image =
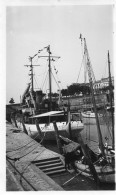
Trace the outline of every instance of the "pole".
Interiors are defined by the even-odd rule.
[[[111,74],[110,65],[110,61],[109,50],[108,53],[108,63],[109,77],[109,87],[110,97],[110,101],[111,113],[112,127],[112,146],[114,150],[114,142],[115,144],[114,137],[114,120],[113,111],[112,106],[113,108],[112,101],[112,94],[113,96],[112,85]]]
[[[50,112],[52,109],[52,99],[51,95],[52,91],[51,82],[51,64],[50,53],[51,55],[50,49],[50,45],[48,46],[49,60],[49,65],[48,63],[49,71],[49,88],[50,102]]]
[[[79,132],[78,137],[78,141],[81,146],[83,153],[86,159],[90,169],[91,174],[92,174],[95,181],[99,186],[99,179],[97,173],[93,164],[91,160],[88,152],[85,146],[81,137],[81,135]]]
[[[33,70],[32,59],[34,58],[30,57],[31,65],[30,64],[31,72],[31,78],[32,90],[32,94],[34,90],[33,81]]]
[[[35,120],[36,127],[40,137],[41,140],[42,137],[42,133],[40,128],[39,125],[38,119]]]
[[[32,91],[30,91],[30,96],[32,100],[34,107],[34,115],[36,110],[36,105],[35,100],[34,100]]]
[[[67,86],[68,98],[68,107],[67,114],[69,126],[68,124],[68,129],[69,133],[68,131],[70,139],[72,140],[72,136],[71,125],[71,118],[70,111],[70,107],[69,94],[68,88]]]
[[[24,117],[22,115],[22,123],[24,132],[28,135],[28,133],[24,123]]]
[[[93,86],[93,82],[92,78],[94,79],[95,81],[94,74],[93,77],[92,77],[92,73],[93,73],[91,69],[91,64],[90,63],[89,56],[88,52],[85,37],[84,39],[85,49],[84,50],[86,51],[84,51],[86,55],[87,59],[87,64],[88,74],[89,80],[91,91],[92,97],[92,101],[94,109],[96,119],[97,129],[99,141],[99,146],[101,150],[102,155],[105,157],[104,148],[103,143],[102,136],[100,128],[99,120],[98,117],[96,104],[95,99]]]
[[[15,127],[18,128],[15,116],[14,114],[14,119]]]
[[[42,58],[40,57],[46,58],[44,57],[48,58],[49,63],[48,64],[49,78],[49,94],[50,96],[49,95],[50,104],[50,108],[49,108],[51,112],[52,108],[52,90],[51,77],[51,59],[52,61],[54,57],[55,58],[59,59],[61,57],[57,56],[52,56],[51,53],[50,49],[50,45],[46,46],[48,47],[44,47],[47,48],[48,56],[46,55],[43,56],[41,55],[37,57]]]
[[[62,154],[63,153],[62,148],[60,141],[59,136],[58,128],[56,124],[56,121],[54,121],[53,124],[54,125],[55,133],[57,144],[60,154]]]
[[[69,126],[68,124],[69,136],[72,141],[72,136],[71,125],[71,121],[70,110],[70,106],[68,106],[68,114],[67,112],[68,116],[68,122]]]
[[[93,90],[91,90],[92,96],[92,98],[94,109],[96,120],[98,134],[99,142],[99,146],[101,150],[102,155],[105,157],[104,148],[103,143],[102,136],[100,128],[100,125],[97,112],[96,104]],[[93,85],[92,82],[90,82],[90,85],[93,89]]]

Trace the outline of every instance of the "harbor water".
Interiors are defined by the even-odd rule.
[[[64,186],[65,191],[66,190],[104,190],[114,190],[115,188],[115,184],[107,184],[107,185],[103,183],[99,187],[95,185],[95,181],[94,183],[92,179],[90,182],[90,179],[81,175],[77,176],[79,177],[76,177]],[[99,146],[97,128],[95,120],[94,122],[90,119],[89,124],[88,121],[84,120],[84,128],[81,132],[82,140],[83,138],[84,143],[87,143],[90,148],[96,153],[100,152],[99,151]],[[109,144],[107,145],[111,145],[112,144],[111,129],[111,122],[110,117],[107,121],[107,125],[106,126],[106,121],[102,120],[100,120],[100,125],[103,141],[104,145]],[[69,180],[69,175],[58,175],[51,178],[54,180],[60,185],[63,187],[62,185],[65,181]],[[54,151],[59,153],[59,151],[57,147],[56,141],[52,142],[45,142],[44,145],[47,148]],[[75,174],[71,175],[70,176],[71,179]],[[78,186],[77,184],[78,182]]]
[[[100,152],[99,151],[99,147],[98,132],[96,123],[95,118],[93,122],[93,119],[89,119],[89,120],[85,118],[83,119],[84,127],[84,128],[82,132],[81,133],[84,143],[85,143],[96,153]],[[105,146],[110,145],[111,147],[112,143],[112,133],[111,118],[109,117],[108,116],[107,121],[103,120],[103,118],[99,118],[100,127],[102,136],[103,143]]]
[[[97,153],[101,152],[99,150],[99,145],[98,134],[97,127],[95,119],[93,120],[94,119],[89,119],[89,120],[85,118],[83,120],[84,125],[84,129],[81,131],[81,135],[84,142],[86,144],[96,153]],[[107,121],[103,120],[103,118],[100,118],[99,120],[100,126],[103,142],[103,143],[105,146],[110,145],[111,147],[112,143],[112,133],[111,118],[109,117],[108,116]],[[45,146],[49,148],[50,149],[51,149],[56,152],[58,152],[58,148],[56,146],[56,141],[52,141],[54,142],[45,142]]]

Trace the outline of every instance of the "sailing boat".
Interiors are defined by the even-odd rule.
[[[96,120],[95,115],[95,113],[91,111],[84,111],[86,112],[81,112],[82,119],[85,125],[86,124],[91,124],[89,123],[94,124],[95,124]],[[103,115],[99,113],[98,115],[99,119],[102,119]]]
[[[81,116],[84,124],[95,124],[96,122],[96,116],[94,111],[92,107],[92,100],[90,96],[88,100],[86,96],[85,97],[85,102],[89,102],[91,104],[90,106],[91,110],[89,110],[81,111]],[[84,52],[83,59],[84,63],[85,61],[84,68],[84,82],[86,85],[86,78],[87,68],[86,64],[87,60],[86,58],[87,58],[86,54]],[[94,73],[92,67],[90,67],[92,78],[93,76],[93,80],[94,84],[96,82]],[[98,112],[98,116],[100,120],[102,119],[103,115],[99,113]],[[80,35],[80,40],[82,37],[82,35]],[[82,42],[81,43],[82,45]]]
[[[26,121],[25,119],[25,126],[28,133],[31,137],[34,137],[38,135],[37,139],[41,139],[42,136],[46,140],[54,140],[55,138],[55,132],[53,124],[53,121],[56,121],[56,124],[60,133],[60,135],[66,136],[67,137],[68,135],[69,125],[71,125],[72,133],[73,136],[71,137],[76,137],[78,133],[78,132],[82,131],[84,126],[81,120],[76,121],[72,120],[68,122],[67,121],[67,117],[68,119],[67,113],[64,111],[60,111],[59,112],[58,107],[53,108],[52,93],[51,76],[52,72],[51,67],[51,61],[55,58],[59,58],[59,57],[51,55],[50,46],[50,45],[46,47],[48,54],[47,56],[40,56],[40,55],[37,57],[47,57],[48,61],[48,65],[49,69],[48,68],[49,74],[49,98],[47,102],[45,103],[48,103],[47,109],[45,111],[45,106],[43,110],[42,111],[42,107],[40,110],[40,103],[37,110],[35,98],[36,100],[37,98],[32,94],[39,94],[36,92],[34,92],[33,79],[33,68],[32,59],[38,54],[36,54],[32,57],[30,57],[31,65],[26,65],[29,66],[30,66],[31,76],[31,83],[27,88],[22,98],[23,101],[26,96],[26,98],[28,105],[28,109],[30,109],[28,100],[28,96],[30,99],[30,96],[33,103],[33,111],[31,107],[32,114],[33,112],[32,116],[28,116],[27,118],[25,114]],[[38,133],[37,126],[38,120],[39,122],[39,127],[41,134],[41,136]],[[17,124],[22,128],[22,124],[20,123]],[[42,99],[42,92],[41,94],[41,101]]]
[[[86,64],[88,72],[90,87],[91,88],[92,100],[94,108],[95,116],[96,120],[97,130],[99,142],[99,151],[100,151],[97,157],[97,161],[93,161],[92,157],[91,160],[92,160],[96,171],[99,179],[102,182],[114,183],[115,181],[115,163],[114,138],[114,131],[113,114],[112,117],[112,146],[107,146],[106,144],[106,147],[104,146],[101,132],[98,115],[96,107],[96,103],[94,95],[93,85],[93,81],[91,69],[91,65],[90,60],[86,43],[86,39],[81,37],[81,41],[85,42],[84,43],[84,54],[86,58]],[[79,159],[81,160],[75,162],[75,165],[79,173],[80,172],[84,175],[90,177],[92,176],[90,171],[89,166],[85,161],[84,158]],[[108,54],[108,63],[110,66],[109,59],[109,51]],[[111,100],[111,107],[112,105],[112,98]]]

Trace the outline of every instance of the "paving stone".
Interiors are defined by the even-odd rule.
[[[62,188],[49,177],[44,173],[37,167],[31,163],[32,161],[37,160],[56,157],[60,156],[60,155],[47,149],[34,140],[23,132],[13,126],[9,124],[6,124],[6,148],[7,156],[12,159],[19,158],[19,160],[17,160],[14,164],[14,160],[11,160],[11,162],[16,168],[21,173],[23,173],[23,175],[37,191],[51,191],[55,190],[56,191],[60,191],[64,189]],[[26,190],[24,191],[33,190],[21,177],[18,173],[16,173],[10,164],[10,163],[7,162],[8,168],[10,169],[10,173],[19,182],[19,186],[23,186],[24,187],[20,188]],[[7,190],[10,191],[15,191],[13,190],[19,191],[20,189],[14,185],[14,180],[12,183],[11,176],[7,174],[6,176],[7,178]],[[10,185],[12,186],[10,189]]]

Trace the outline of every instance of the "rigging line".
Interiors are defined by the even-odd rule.
[[[106,117],[103,113],[103,119],[106,125],[108,133],[109,133],[111,139],[112,139],[111,128],[109,124],[107,113],[106,112]]]
[[[28,184],[29,185],[33,188],[31,189],[35,189],[33,190],[37,191],[31,184],[23,175],[22,177]],[[20,175],[21,175],[20,171],[7,159],[7,160],[11,165],[18,173]],[[21,184],[21,186],[22,186],[22,185]]]
[[[103,102],[104,112],[103,113],[103,117],[102,117],[106,125],[108,133],[109,134],[111,139],[112,139],[111,131],[110,131],[109,118],[108,117],[106,108],[105,103],[105,98],[103,99],[104,101]]]
[[[41,144],[43,141],[45,137],[47,131],[46,130],[45,128],[45,132],[43,137],[39,143]],[[46,149],[44,148],[33,160],[33,161],[36,160],[37,157],[41,155],[40,154]],[[25,170],[26,170],[31,163],[32,161],[26,166],[25,166],[23,171],[22,174],[23,175]],[[21,178],[20,177],[20,179],[21,179]]]
[[[38,137],[39,133],[32,139],[32,140],[23,146],[20,147],[14,150],[10,151],[6,151],[6,154],[8,152],[12,152],[20,149],[28,145],[34,141],[35,143],[34,139],[36,139]]]
[[[43,77],[42,82],[43,83],[44,83],[44,81],[46,77],[46,75],[48,71],[48,65],[47,62],[44,68],[44,74],[46,71],[45,77]],[[43,85],[43,84],[42,84],[42,85]]]
[[[47,71],[45,79],[42,85],[42,90],[47,79],[48,73],[50,72]]]
[[[78,82],[78,81],[80,74],[83,63],[84,57],[85,57],[83,53],[83,58],[81,64],[81,65],[77,79],[77,84]]]
[[[24,149],[23,151],[19,151],[16,153],[12,155],[8,156],[10,158],[17,155],[18,154],[22,152],[24,152],[24,150],[27,149],[26,150],[35,145],[37,144],[35,143],[32,145],[28,146],[28,148],[25,148]],[[12,158],[12,160],[13,160],[13,159]]]
[[[24,173],[24,172],[32,162],[32,161],[26,166],[25,166],[21,174],[19,175],[21,175],[20,180],[21,180]],[[36,160],[39,155],[40,157],[40,155],[45,149],[45,148],[32,160],[35,161]]]
[[[89,144],[88,147],[96,154],[97,153],[99,152],[97,152],[99,148],[97,147],[99,146],[95,145],[91,144],[93,145]],[[97,150],[96,152],[94,151]]]
[[[53,74],[53,73],[52,71],[52,75],[56,83],[60,90],[60,87],[55,78]]]
[[[26,148],[24,148],[24,150],[27,149],[26,150],[36,144],[35,142],[34,144],[29,146]],[[20,152],[22,151],[18,151],[18,152],[14,154],[11,156],[9,157],[11,157],[19,153]],[[37,136],[33,138],[33,139],[37,139],[35,138],[38,137],[39,133],[36,135]],[[32,141],[27,144],[27,145],[34,141],[35,140],[32,140]],[[23,146],[21,147],[26,147],[24,146]],[[13,152],[13,151],[12,150],[12,152]]]
[[[33,60],[36,64],[38,61],[38,57],[36,58],[37,59],[33,58],[34,60]]]
[[[47,130],[46,132],[46,127],[45,129],[44,136],[43,137],[39,143],[40,145],[42,143],[45,137]]]
[[[34,75],[34,79],[38,89],[39,89],[38,83],[37,82],[35,77]]]
[[[68,183],[75,178],[77,181],[78,181],[76,177],[78,176],[88,169],[89,169],[88,165],[86,168],[78,173],[70,179],[61,185],[63,186]],[[92,164],[94,165],[98,162],[100,161],[98,159],[97,161]]]
[[[46,77],[46,75],[48,71],[48,64],[47,62],[44,68],[44,73],[46,73],[44,78],[43,76],[42,83],[41,81],[42,85],[43,86],[44,81]]]
[[[57,78],[58,82],[60,80],[56,72],[56,69],[55,71]],[[62,82],[61,85],[61,86],[63,90]],[[54,68],[55,70],[55,65]]]
[[[46,96],[49,92],[46,91],[49,90],[49,87],[46,87],[48,83],[47,81],[49,76],[48,75],[49,74],[48,72],[46,79],[45,84],[43,87],[43,91],[45,92]]]
[[[30,151],[26,154],[20,157],[14,158],[12,159],[11,157],[7,156],[6,156],[8,159],[16,161],[19,160],[29,154],[38,147],[38,145],[35,147]],[[41,143],[45,137],[46,133],[46,130],[44,134],[44,135],[41,141],[39,142]],[[36,145],[38,143],[33,144]],[[40,152],[39,155],[41,154]],[[36,158],[37,158],[37,157],[36,156]]]
[[[43,73],[35,76],[37,76],[38,77],[43,75],[47,72],[46,71]]]
[[[25,165],[24,169],[22,173],[24,174],[24,170],[26,170],[29,165],[30,165],[32,161],[36,160],[36,159],[45,149],[45,148],[32,160],[26,167]],[[39,143],[41,143],[44,139],[47,131],[46,130],[42,139]],[[42,147],[43,147],[43,146],[42,145]]]
[[[89,141],[91,141],[97,143],[99,143],[97,141],[89,139]]]
[[[107,66],[107,59],[105,63],[106,65],[105,66],[104,75],[103,73],[102,78],[106,77],[106,72],[108,64]]]
[[[32,151],[36,149],[38,145],[35,147],[30,151],[24,155],[16,158],[12,159],[8,156],[7,157],[11,160],[19,160],[24,157],[31,153]],[[35,145],[38,143],[34,144]]]

